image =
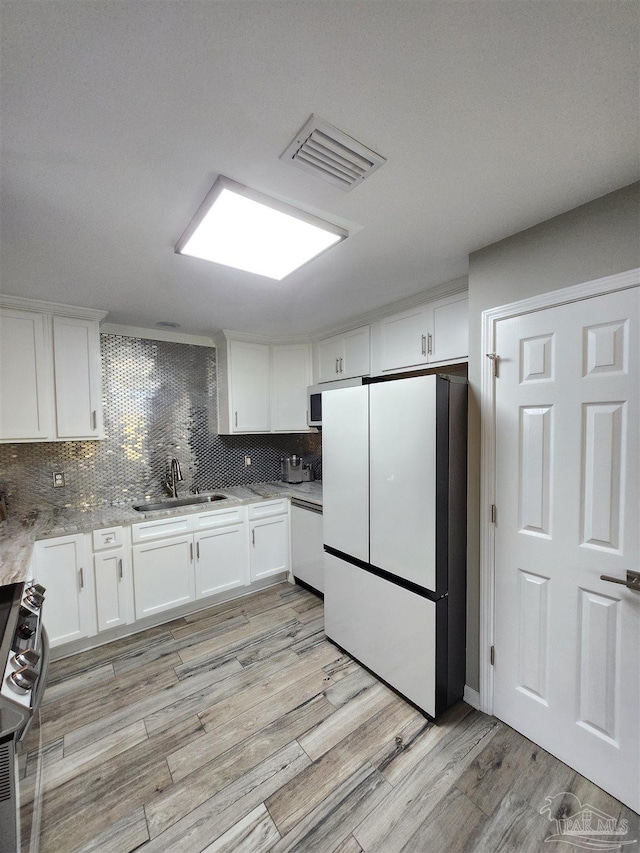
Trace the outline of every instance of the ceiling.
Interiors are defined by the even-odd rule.
[[[638,179],[639,7],[638,2],[554,0],[412,2],[408,0],[96,0],[2,2],[1,289],[5,293],[109,310],[108,322],[151,327],[158,321],[177,321],[182,331],[209,336],[220,327],[268,335],[313,334],[381,306],[467,274],[468,253]],[[172,249],[219,173],[348,227],[348,240],[279,283],[177,254]],[[386,165],[348,194],[278,158],[313,112],[387,158]]]

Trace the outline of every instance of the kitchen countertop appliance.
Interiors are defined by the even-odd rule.
[[[309,482],[313,480],[313,473],[310,465],[305,465],[300,457],[295,454],[289,457],[285,457],[281,459],[281,478],[284,482],[292,484],[298,484],[304,482]]]
[[[466,460],[467,384],[462,378],[434,374],[371,381],[361,387],[339,389],[323,397],[323,473],[325,630],[328,637],[432,718],[462,697],[465,680],[466,518]]]
[[[49,646],[42,619],[42,607],[45,589],[36,583],[15,583],[0,587],[0,670],[2,677],[0,688],[0,828],[0,853],[15,853],[20,850],[36,850],[39,814],[37,792],[28,811],[21,822],[19,812],[19,775],[17,771],[17,756],[31,727],[37,725],[40,705],[45,686],[49,657]],[[36,773],[29,775],[28,784],[35,785],[40,776],[40,767],[36,766]],[[21,840],[20,827],[21,823],[24,835]]]

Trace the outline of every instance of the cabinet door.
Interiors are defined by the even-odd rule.
[[[58,439],[97,438],[101,436],[102,422],[100,379],[100,360],[98,327],[95,321],[53,316],[55,392],[57,435]]]
[[[395,370],[415,365],[427,364],[428,359],[429,337],[425,307],[421,307],[400,313],[381,322],[381,371]]]
[[[185,604],[195,599],[194,564],[194,554],[193,537],[189,535],[166,540],[136,545],[133,548],[133,560],[136,620]]]
[[[50,363],[47,354],[47,316],[37,313],[3,308],[0,312],[0,441],[43,440],[52,438],[51,377]]]
[[[272,432],[308,432],[307,403],[307,387],[311,384],[309,347],[306,343],[298,345],[278,345],[272,347],[272,418],[271,422]]]
[[[250,561],[250,573],[251,581],[255,581],[266,577],[288,571],[289,567],[289,541],[288,516],[278,516],[257,521],[251,522],[250,526],[251,536]]]
[[[429,316],[429,326],[432,330],[431,349],[429,356],[429,362],[437,362],[467,358],[469,353],[468,334],[468,296],[459,294],[453,297],[447,297],[429,304],[428,308]]]
[[[44,606],[44,621],[52,648],[95,634],[95,594],[87,544],[83,534],[75,534],[68,536],[36,542],[36,580],[46,588],[46,600]]]
[[[230,374],[231,428],[232,432],[256,432],[261,433],[270,431],[270,382],[269,347],[265,345],[236,341],[229,342]]]
[[[244,525],[236,525],[195,535],[196,560],[195,565],[195,590],[196,598],[202,598],[247,584],[246,533]]]
[[[130,569],[124,548],[120,548],[95,554],[94,561],[97,613],[97,629],[101,631],[121,625],[127,624],[130,616],[129,611],[128,579]]]
[[[368,326],[358,328],[346,333],[342,337],[342,347],[341,378],[348,378],[368,375],[370,371],[370,330]]]
[[[335,380],[340,378],[340,363],[339,359],[342,354],[341,340],[339,336],[335,336],[318,342],[317,349],[318,383]]]

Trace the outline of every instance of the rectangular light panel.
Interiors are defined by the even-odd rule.
[[[175,248],[176,253],[188,255],[278,280],[282,279],[349,235],[347,231],[283,202],[278,201],[220,175]]]

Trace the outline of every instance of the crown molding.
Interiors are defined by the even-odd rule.
[[[40,313],[54,314],[60,316],[101,321],[107,316],[108,312],[97,309],[80,307],[11,295],[4,294],[0,294],[0,307],[22,310],[28,310]]]
[[[356,328],[359,326],[369,324],[428,302],[447,296],[468,291],[468,275],[444,283],[382,306],[369,312],[351,317],[337,324],[330,325],[315,333],[310,337],[313,342]]]
[[[311,342],[311,336],[295,335],[286,336],[278,335],[276,336],[262,335],[246,332],[227,330],[225,329],[218,332],[213,340],[234,340],[267,345],[285,345],[306,344]]]
[[[209,337],[151,328],[137,327],[107,323],[103,323],[100,328],[101,334],[109,334],[141,339],[180,343],[199,346],[210,347],[216,347],[213,339]]]

